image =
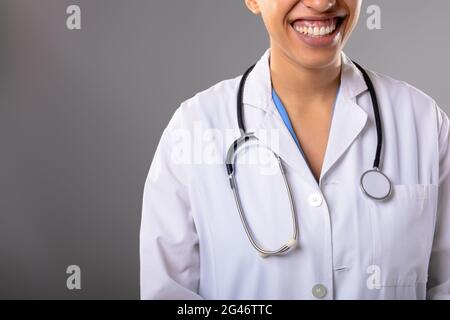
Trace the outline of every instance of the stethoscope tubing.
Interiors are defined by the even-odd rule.
[[[293,234],[291,238],[277,250],[267,250],[262,248],[255,240],[243,210],[235,179],[234,160],[237,150],[248,141],[253,139],[258,140],[254,134],[246,132],[243,110],[243,98],[246,81],[256,64],[246,70],[241,79],[239,85],[237,97],[237,120],[241,135],[232,145],[227,152],[226,165],[230,186],[232,190],[241,221],[243,225],[248,238],[252,245],[259,253],[263,257],[281,254],[286,252],[296,246],[298,242],[299,232],[296,211],[291,189],[289,185],[281,159],[276,153],[272,151],[278,162],[289,199],[293,225]],[[377,135],[377,146],[373,165],[373,169],[366,171],[361,177],[360,183],[362,190],[366,195],[374,200],[385,200],[391,195],[392,189],[392,185],[389,179],[380,169],[380,161],[383,142],[382,124],[376,92],[373,84],[367,72],[357,63],[353,62],[362,74],[370,94],[374,113]],[[372,195],[365,189],[363,180],[366,174],[372,171],[382,175],[389,184],[389,189],[386,197],[376,197]]]
[[[371,99],[374,113],[376,127],[377,137],[377,144],[375,156],[373,164],[373,169],[380,169],[380,164],[381,154],[383,143],[383,138],[382,125],[377,95],[373,83],[370,78],[368,74],[364,68],[354,61],[352,61],[362,74],[366,84],[368,88]],[[243,117],[243,96],[246,82],[249,75],[252,71],[256,64],[255,64],[246,70],[241,79],[239,86],[237,98],[237,119],[239,128],[242,134],[246,134],[246,129]]]

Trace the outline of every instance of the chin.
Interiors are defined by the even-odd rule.
[[[339,63],[342,50],[337,48],[334,50],[315,50],[312,52],[306,52],[311,50],[306,50],[299,52],[298,50],[294,57],[294,61],[303,67],[310,69],[323,69]]]

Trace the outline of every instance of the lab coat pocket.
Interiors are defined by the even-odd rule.
[[[437,186],[429,184],[418,184],[416,185],[394,185],[391,198],[384,201],[377,201],[369,200],[372,229],[373,249],[373,264],[380,268],[380,286],[411,286],[427,281],[427,272],[433,239],[437,200]]]

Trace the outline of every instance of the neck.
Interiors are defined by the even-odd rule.
[[[271,49],[270,58],[270,66],[272,85],[275,90],[285,103],[289,105],[295,105],[297,109],[305,109],[329,100],[335,97],[340,84],[341,62],[340,56],[330,65],[324,68],[318,69],[307,68],[296,63],[286,56],[282,51],[276,49]]]

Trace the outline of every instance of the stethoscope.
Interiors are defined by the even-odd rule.
[[[293,233],[290,239],[278,249],[274,250],[269,250],[265,249],[255,240],[244,213],[237,187],[235,176],[235,159],[237,155],[237,151],[247,143],[259,141],[253,132],[246,132],[243,117],[243,95],[246,81],[249,75],[255,66],[254,64],[242,76],[239,86],[237,97],[237,120],[241,134],[239,138],[235,140],[228,150],[226,160],[226,167],[230,184],[243,227],[251,244],[259,253],[263,257],[278,255],[286,252],[295,247],[298,243],[298,237],[299,233],[296,213],[293,199],[291,189],[287,180],[284,166],[280,157],[273,150],[266,146],[266,147],[274,156],[278,164],[289,199],[292,218]],[[377,97],[372,81],[366,71],[358,64],[353,62],[362,73],[370,94],[375,118],[377,137],[377,146],[373,168],[363,173],[360,179],[360,184],[362,192],[371,199],[378,201],[388,200],[392,193],[392,184],[389,178],[380,170],[380,160],[383,140],[382,131],[382,126]]]

